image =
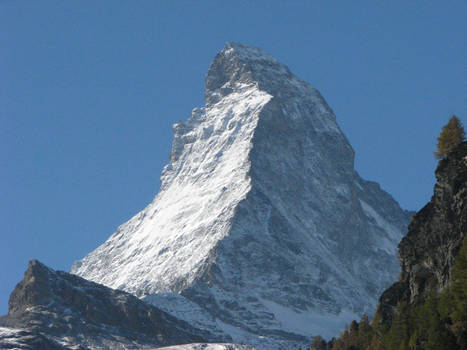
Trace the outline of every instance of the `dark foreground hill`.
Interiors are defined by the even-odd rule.
[[[350,349],[393,350],[446,350],[467,349],[467,241],[466,237],[467,229],[467,142],[463,142],[439,163],[436,173],[437,181],[431,201],[414,216],[408,232],[399,245],[399,259],[402,270],[399,280],[382,294],[371,328],[365,319],[360,325],[353,321],[350,326],[334,344],[333,350]]]
[[[93,349],[146,349],[183,343],[201,342],[208,338],[212,340],[213,336],[205,331],[197,329],[181,321],[125,292],[112,289],[64,272],[52,270],[36,260],[31,260],[24,278],[17,286],[10,296],[8,316],[0,317],[0,349],[30,349],[39,350],[72,349],[76,350]]]

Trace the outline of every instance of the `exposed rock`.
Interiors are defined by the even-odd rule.
[[[159,346],[203,341],[214,336],[208,332],[196,329],[184,322],[179,320],[125,292],[112,289],[67,273],[50,269],[36,260],[31,260],[24,278],[17,286],[10,296],[8,316],[0,317],[0,336],[0,348],[9,348],[29,349],[147,349]]]
[[[77,345],[69,347],[56,341],[45,335],[24,329],[0,327],[0,349],[4,350],[8,349],[21,350],[87,350],[89,349]]]
[[[401,301],[406,301],[413,305],[421,304],[432,292],[441,292],[447,285],[451,278],[451,269],[467,231],[467,142],[464,142],[448,154],[446,158],[440,161],[436,171],[437,182],[434,189],[434,194],[430,202],[413,217],[408,233],[399,244],[399,259],[402,269],[400,280],[382,294],[378,308],[383,323],[391,323],[394,315],[394,310]]]

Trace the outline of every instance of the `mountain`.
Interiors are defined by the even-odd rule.
[[[188,322],[198,328],[206,329],[225,340],[259,345],[267,349],[295,348],[317,333],[327,337],[337,334],[346,322],[365,312],[373,312],[379,295],[397,276],[400,270],[396,258],[397,245],[406,231],[410,216],[376,183],[363,180],[354,169],[354,151],[337,124],[334,113],[317,90],[292,74],[288,68],[259,49],[230,42],[214,59],[206,76],[205,107],[194,109],[190,120],[173,125],[174,139],[169,163],[162,172],[160,190],[153,202],[122,226],[102,245],[74,265],[70,271],[87,279],[129,292]]]
[[[440,161],[436,170],[437,181],[431,201],[415,215],[410,223],[408,232],[399,245],[399,259],[402,270],[399,280],[382,293],[372,326],[352,323],[349,332],[345,332],[334,344],[333,350],[426,350],[430,349],[443,350],[460,350],[467,349],[467,173],[467,142],[463,142],[448,154],[446,158]]]
[[[196,329],[181,321],[125,292],[111,289],[64,272],[52,270],[36,260],[31,260],[24,278],[10,295],[8,315],[0,317],[0,349],[59,350],[72,349],[76,350],[99,349],[152,349],[163,346],[183,343],[200,342],[214,337],[208,332]]]

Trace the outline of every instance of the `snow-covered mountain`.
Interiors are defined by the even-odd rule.
[[[397,278],[399,267],[396,257],[397,245],[407,228],[409,216],[378,184],[361,179],[354,169],[354,151],[337,124],[335,115],[318,91],[291,73],[287,67],[259,49],[230,42],[215,58],[206,77],[206,107],[194,109],[190,120],[174,124],[174,140],[169,164],[163,169],[160,191],[152,203],[122,226],[101,246],[73,266],[71,271],[87,279],[132,293],[199,328],[205,328],[229,341],[259,345],[267,349],[292,348],[317,334],[327,337],[337,334],[347,322],[365,312],[373,314],[379,293]]]

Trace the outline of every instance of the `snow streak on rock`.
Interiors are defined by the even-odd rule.
[[[215,58],[206,77],[206,107],[194,110],[190,120],[174,125],[174,139],[170,162],[163,170],[161,191],[150,205],[122,226],[101,246],[73,266],[72,272],[91,280],[128,291],[185,320],[239,343],[258,344],[269,349],[295,347],[317,334],[328,337],[337,334],[345,323],[365,312],[373,313],[379,293],[396,279],[399,268],[395,254],[397,244],[406,230],[409,217],[392,198],[375,183],[362,180],[354,169],[354,152],[338,126],[333,112],[316,89],[293,75],[288,68],[260,50],[231,42]],[[203,311],[198,313],[182,311],[197,308]]]

